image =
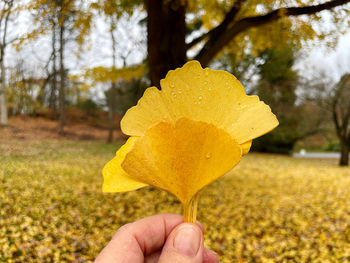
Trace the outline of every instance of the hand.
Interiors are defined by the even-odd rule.
[[[204,248],[203,239],[203,227],[199,224],[183,223],[183,217],[175,214],[160,214],[154,216],[148,217],[132,223],[123,226],[119,229],[105,248],[101,252],[96,259],[94,263],[157,263],[219,263],[216,253]]]

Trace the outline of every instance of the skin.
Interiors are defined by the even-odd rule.
[[[183,223],[183,216],[172,214],[159,214],[139,220],[135,222],[122,226],[114,235],[112,239],[96,258],[95,263],[153,263],[175,263],[179,262],[184,263],[219,263],[216,253],[208,249],[204,248],[203,238],[204,228],[200,223],[195,224]]]

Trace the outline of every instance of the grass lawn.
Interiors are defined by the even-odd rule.
[[[112,158],[117,146],[94,142],[59,141],[52,140],[38,142],[13,139],[0,142],[0,262],[91,262],[117,229],[124,224],[149,215],[164,212],[181,213],[181,207],[178,201],[168,193],[150,187],[127,193],[103,194],[101,190],[102,182],[101,170],[106,162]],[[274,155],[248,154],[232,172],[209,186],[200,193],[198,219],[206,227],[205,244],[218,253],[222,262],[350,262],[350,169],[337,167],[337,160],[306,160]]]

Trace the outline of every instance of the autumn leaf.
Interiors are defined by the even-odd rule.
[[[257,96],[247,96],[243,87],[233,75],[223,71],[215,71],[208,68],[203,69],[198,61],[192,61],[187,63],[181,68],[169,72],[165,79],[161,81],[161,91],[154,87],[147,89],[145,93],[136,106],[128,110],[121,122],[122,131],[126,134],[131,136],[134,145],[130,147],[122,147],[115,158],[102,170],[105,180],[103,190],[107,192],[114,192],[131,190],[141,187],[137,182],[157,187],[168,191],[175,195],[183,204],[185,212],[185,221],[195,222],[197,192],[229,171],[240,161],[242,155],[249,151],[252,140],[270,131],[278,125],[278,121],[268,106],[261,101]]]

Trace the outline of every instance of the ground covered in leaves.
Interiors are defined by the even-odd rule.
[[[124,224],[152,214],[164,212],[181,213],[181,207],[177,200],[168,193],[150,188],[145,188],[134,192],[113,194],[103,194],[101,190],[102,181],[101,170],[105,163],[113,157],[116,146],[95,142],[51,141],[23,141],[16,139],[0,141],[0,262],[91,262],[117,229]],[[199,211],[198,218],[206,228],[205,240],[206,246],[218,252],[221,262],[350,262],[350,168],[337,168],[335,160],[304,160],[272,155],[248,154],[232,172],[208,187],[200,193]]]

